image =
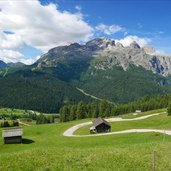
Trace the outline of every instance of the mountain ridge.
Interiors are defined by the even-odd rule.
[[[154,48],[150,47],[140,47],[136,41],[132,42],[129,47],[124,47],[121,43],[105,38],[98,38],[89,41],[82,45],[75,43],[70,45],[57,47],[50,50],[41,58],[35,63],[35,69],[39,71],[48,72],[61,79],[68,82],[94,96],[116,102],[125,103],[129,102],[131,100],[135,100],[145,95],[153,96],[158,94],[164,94],[170,92],[170,77],[168,80],[169,72],[170,71],[161,61],[167,56],[156,56]],[[128,95],[127,91],[132,93]],[[154,53],[152,55],[148,53]]]
[[[160,55],[156,53],[154,48],[149,46],[141,47],[139,46],[137,42],[133,41],[130,45],[130,46],[125,47],[120,43],[119,42],[115,43],[115,41],[110,39],[104,38],[98,38],[91,40],[86,43],[82,45],[75,43],[69,45],[56,47],[52,49],[51,49],[39,59],[36,63],[38,63],[40,67],[41,66],[41,62],[44,66],[48,66],[48,62],[52,64],[50,65],[54,67],[57,61],[62,58],[67,60],[71,60],[75,57],[79,57],[77,56],[84,57],[97,57],[101,58],[106,57],[111,66],[112,65],[121,66],[124,70],[128,68],[128,66],[133,64],[136,66],[141,66],[146,69],[164,76],[168,76],[171,72],[171,56],[161,55]],[[113,63],[109,62],[112,61]]]
[[[0,68],[4,68],[7,67],[7,64],[1,60],[0,61]]]
[[[0,68],[14,67],[23,67],[25,64],[21,62],[11,62],[7,63],[1,60],[0,61]]]
[[[97,97],[112,102],[116,104],[121,103],[127,103],[136,100],[145,96],[155,96],[163,94],[171,93],[171,80],[169,62],[170,64],[170,57],[162,56],[155,54],[154,48],[150,47],[140,47],[137,42],[132,42],[129,47],[124,47],[121,43],[105,38],[99,38],[88,41],[84,44],[73,43],[69,45],[56,47],[51,49],[33,64],[29,66],[25,65],[17,68],[17,67],[8,68],[8,73],[5,69],[0,70],[0,81],[1,85],[0,90],[0,106],[9,107],[13,107],[25,109],[31,109],[45,112],[58,112],[60,107],[65,104],[67,105],[77,103],[82,100],[87,103],[93,100],[96,104],[96,99],[91,97]]]

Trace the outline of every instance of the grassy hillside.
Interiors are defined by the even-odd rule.
[[[88,120],[82,120],[59,124],[50,124],[28,127],[24,127],[24,139],[23,144],[3,145],[0,137],[0,170],[62,170],[66,171],[85,170],[102,170],[137,171],[149,171],[152,167],[152,153],[155,149],[157,153],[156,167],[158,171],[168,171],[171,167],[170,158],[171,160],[171,154],[170,150],[171,146],[171,136],[166,135],[164,140],[163,138],[163,134],[155,133],[135,133],[118,135],[114,135],[95,137],[86,137],[80,138],[72,137],[63,137],[63,132],[70,127],[81,122],[84,122]],[[155,128],[165,126],[167,124],[169,129],[170,117],[163,115],[161,116],[143,120],[136,124],[131,124],[131,128],[136,128],[138,125],[144,127],[153,120],[152,124]],[[121,125],[116,125],[117,129],[122,129]]]
[[[136,128],[139,129],[147,128],[148,129],[171,129],[171,117],[168,117],[167,114],[162,114],[157,116],[156,116],[148,118],[148,119],[139,120],[131,121],[111,122],[111,130],[112,132]],[[93,125],[90,125],[86,126],[77,130],[75,133],[75,134],[80,135],[84,135],[89,134],[89,128]],[[134,118],[147,115],[151,113],[156,113],[151,111],[149,112],[145,112],[141,114],[139,114],[135,116],[133,114],[133,117],[125,117],[125,116],[122,118]],[[161,111],[159,110],[154,110],[157,111]],[[130,116],[132,115],[127,115]],[[163,111],[165,111],[164,109]]]

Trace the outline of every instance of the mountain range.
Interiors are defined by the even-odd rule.
[[[4,68],[7,67],[7,64],[4,62],[0,60],[0,68]]]
[[[62,46],[51,49],[36,62],[40,64],[38,65],[55,66],[58,61],[62,58],[62,59],[71,60],[74,58],[81,57],[88,57],[101,59],[106,60],[106,64],[105,62],[106,67],[110,68],[113,66],[119,66],[126,70],[129,66],[131,64],[139,67],[140,66],[147,70],[151,70],[153,73],[157,73],[164,76],[168,76],[171,72],[171,56],[169,56],[157,54],[154,48],[150,46],[146,46],[142,48],[134,41],[128,47],[124,47],[121,43],[117,42],[116,45],[114,40],[112,40],[104,38],[99,38],[91,40],[84,45],[81,45],[77,43],[74,43],[68,46]],[[101,70],[103,68],[103,64],[102,66]]]
[[[21,67],[25,65],[26,64],[24,64],[20,62],[12,63],[14,62],[6,63],[4,61],[0,60],[0,69],[10,67]]]
[[[57,112],[63,104],[72,104],[81,100],[86,102],[97,101],[100,99],[105,99],[117,103],[126,103],[140,98],[147,95],[150,96],[154,96],[171,92],[171,56],[161,55],[156,52],[154,48],[149,46],[141,47],[135,41],[130,44],[130,46],[125,47],[120,43],[110,39],[104,38],[97,38],[87,42],[86,44],[82,44],[74,43],[69,45],[56,47],[51,49],[32,65],[28,66],[10,67],[7,72],[4,66],[0,71],[0,86],[0,106],[39,110],[45,112]]]

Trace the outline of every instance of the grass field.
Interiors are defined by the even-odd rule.
[[[154,129],[152,128],[161,129],[171,129],[171,117],[168,117],[167,114],[162,114],[160,115],[151,117],[147,119],[131,121],[127,121],[113,122],[109,123],[111,124],[111,130],[112,132],[136,128],[138,129],[145,128]],[[88,125],[81,128],[76,131],[75,132],[76,135],[84,135],[89,134],[89,128],[93,125]],[[122,118],[134,118],[142,116],[148,115],[154,112],[162,112],[165,110],[154,110],[156,111],[151,111],[142,113],[135,116],[130,114]],[[131,117],[132,116],[134,117]]]
[[[37,125],[28,127],[24,127],[23,144],[2,145],[2,139],[0,139],[0,170],[13,170],[20,171],[26,170],[30,171],[35,170],[73,171],[81,170],[90,171],[148,171],[152,170],[152,153],[154,150],[157,152],[156,171],[171,171],[171,136],[155,133],[133,133],[129,134],[113,135],[94,137],[84,137],[80,138],[76,137],[65,137],[62,135],[65,130],[72,126],[79,123],[88,121],[88,119],[84,120],[68,122],[69,123]],[[113,130],[121,130],[129,128],[151,127],[160,128],[166,127],[171,129],[171,118],[164,114],[164,115],[134,122],[132,120],[130,125],[126,122],[119,122],[115,125],[112,124]]]
[[[150,111],[138,113],[135,115],[135,113],[126,114],[122,115],[117,116],[120,117],[124,119],[128,119],[135,118],[142,116],[143,116],[155,113],[165,112],[168,110],[165,108],[163,109],[152,110]]]

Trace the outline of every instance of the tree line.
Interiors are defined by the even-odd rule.
[[[144,97],[139,100],[126,104],[120,104],[116,106],[112,105],[114,104],[109,103],[105,100],[101,101],[98,103],[89,103],[87,104],[83,102],[82,101],[77,104],[73,105],[64,105],[60,110],[60,122],[65,122],[80,119],[89,118],[106,117],[115,116],[128,113],[135,112],[136,110],[140,110],[143,112],[156,109],[164,108],[168,107],[169,110],[170,108],[170,116],[171,114],[171,95],[161,95],[163,96],[158,96],[154,98],[147,96]]]
[[[3,127],[1,128],[6,127],[18,127],[19,126],[19,122],[14,120],[15,121],[9,121],[5,120],[0,122],[0,127]]]
[[[17,126],[12,124],[12,122],[8,122],[12,120],[13,122],[14,124],[14,122],[18,122],[17,119],[23,119],[28,122],[35,121],[36,121],[36,124],[54,123],[57,120],[59,120],[59,116],[57,115],[45,115],[41,113],[38,115],[34,113],[30,113],[26,111],[26,113],[22,115],[10,114],[0,114],[0,120],[5,120],[1,122],[2,127],[15,126]]]
[[[41,124],[50,123],[54,123],[56,118],[58,118],[54,115],[46,116],[42,114],[41,114],[37,116],[36,119],[36,124]]]

